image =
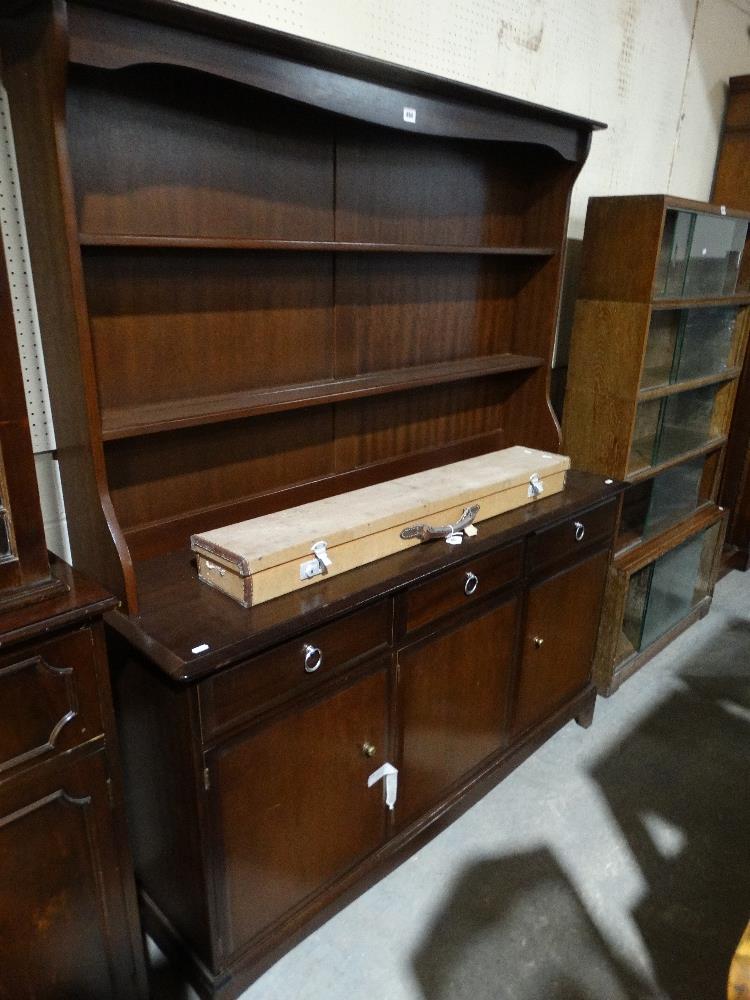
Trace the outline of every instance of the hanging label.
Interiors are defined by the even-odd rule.
[[[385,763],[368,777],[368,787],[372,787],[378,780],[385,779],[385,803],[388,809],[392,811],[396,802],[398,790],[398,771],[391,763]]]

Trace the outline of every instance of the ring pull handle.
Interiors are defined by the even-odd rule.
[[[468,571],[465,576],[464,592],[466,596],[472,596],[478,588],[479,580],[475,573]]]
[[[311,673],[317,671],[323,663],[323,655],[321,649],[310,644],[305,644],[303,648],[304,655],[304,668],[306,672]]]
[[[575,537],[576,541],[580,542],[584,538],[585,532],[585,527],[583,523],[579,521],[574,522],[575,533]]]

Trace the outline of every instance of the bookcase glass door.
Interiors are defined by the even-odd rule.
[[[707,593],[710,577],[710,568],[721,523],[719,522],[692,537],[630,576],[623,617],[620,649],[625,656],[645,649],[685,618]]]
[[[666,211],[663,232],[654,281],[654,296],[664,298],[694,298],[730,295],[735,293],[748,225],[746,220],[730,218],[725,216],[671,209]]]
[[[738,309],[733,307],[711,307],[695,309],[655,311],[651,318],[640,385],[640,389],[650,389],[721,373],[727,370],[736,354],[737,321]]]

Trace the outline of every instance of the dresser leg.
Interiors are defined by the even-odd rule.
[[[588,729],[593,721],[596,699],[596,691],[592,690],[591,695],[578,712],[575,717],[575,721],[581,728]]]

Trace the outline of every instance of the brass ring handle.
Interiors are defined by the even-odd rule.
[[[465,577],[464,592],[466,596],[472,596],[476,591],[479,583],[479,579],[475,573],[468,571]]]
[[[579,521],[574,522],[575,533],[575,537],[576,541],[580,542],[584,538],[585,532],[585,527],[583,523]]]
[[[311,673],[317,671],[323,663],[323,655],[321,650],[317,647],[310,644],[305,644],[303,648],[304,655],[304,668],[306,672]]]
[[[541,648],[544,643],[544,639],[542,637],[536,636],[533,639],[534,646],[537,648]]]

